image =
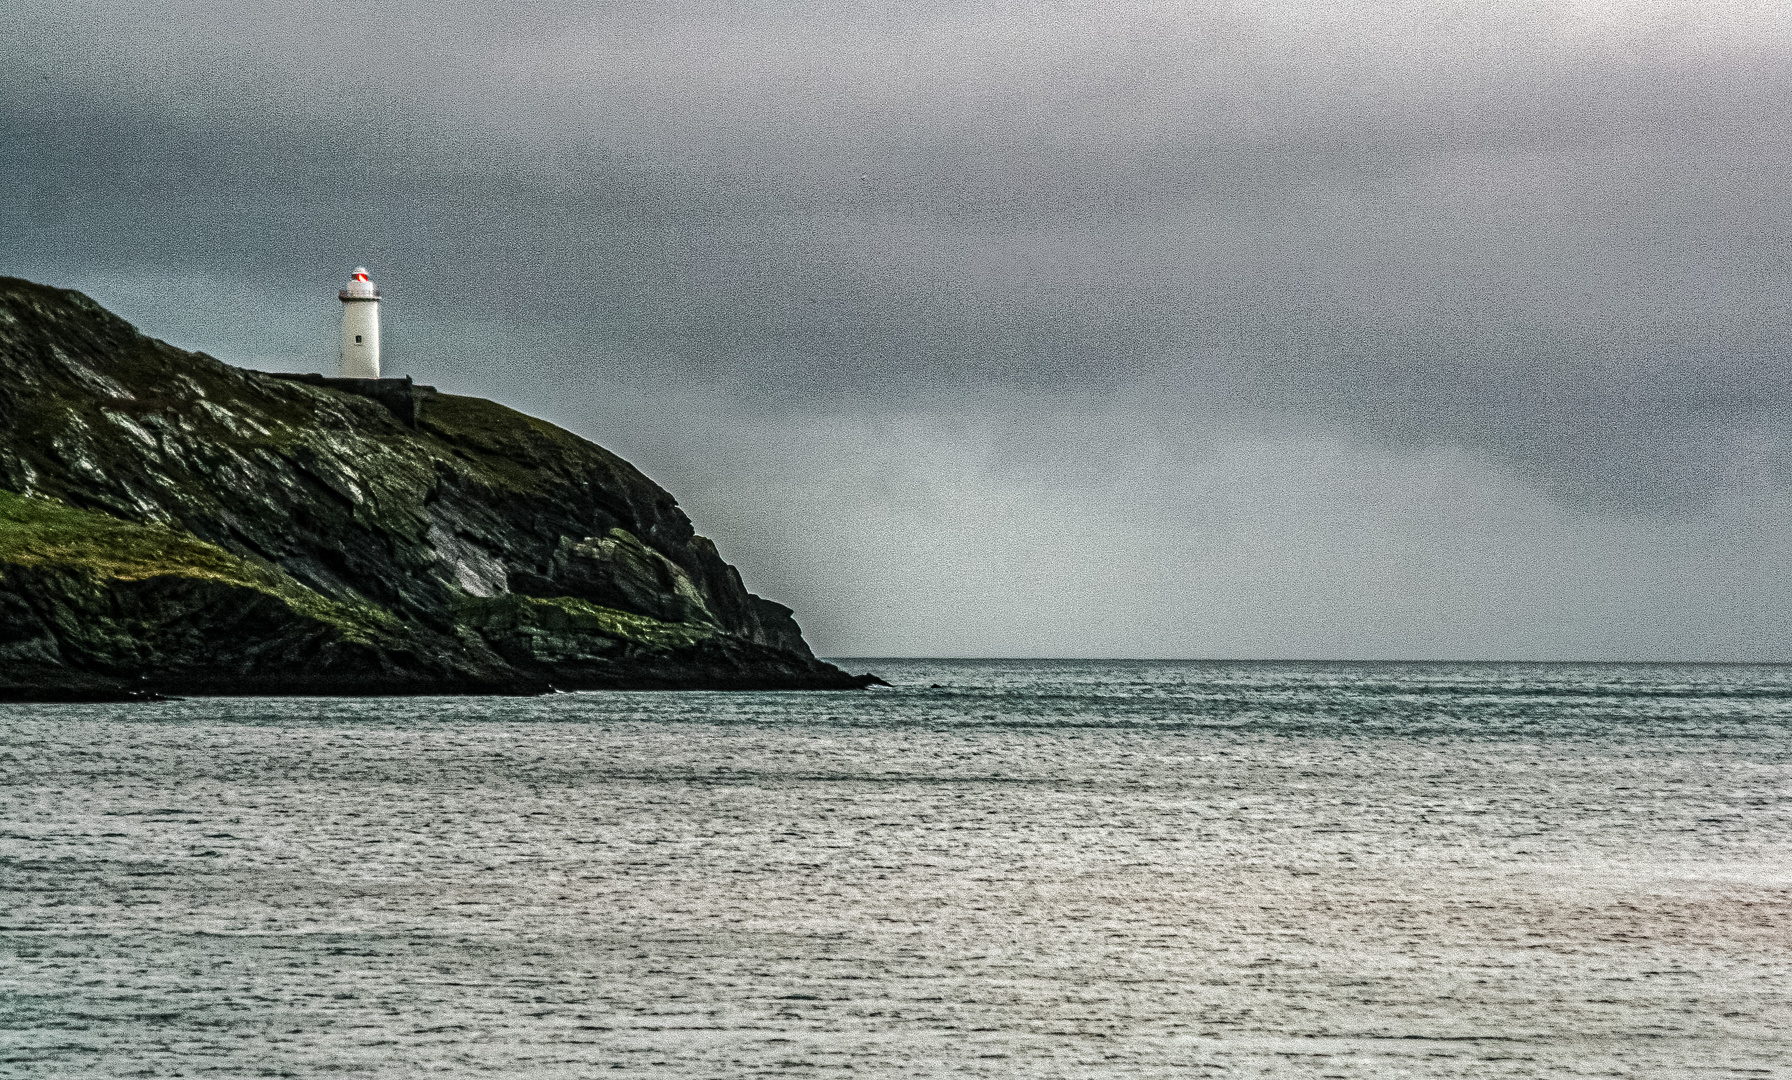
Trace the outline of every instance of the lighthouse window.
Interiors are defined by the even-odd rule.
[[[362,342],[362,335],[355,335],[354,340],[357,344]]]

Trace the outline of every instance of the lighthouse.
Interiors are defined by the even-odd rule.
[[[340,373],[343,378],[376,379],[380,378],[379,293],[364,267],[356,267],[347,287],[338,292],[343,306]]]

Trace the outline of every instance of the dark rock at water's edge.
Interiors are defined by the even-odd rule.
[[[251,372],[146,337],[81,294],[0,277],[0,700],[143,700],[171,694],[357,694],[524,693],[598,688],[849,689],[877,683],[814,658],[788,608],[753,595],[665,492],[624,460],[564,430],[489,401],[442,394],[400,379],[353,383]]]

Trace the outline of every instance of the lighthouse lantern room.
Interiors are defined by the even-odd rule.
[[[357,267],[347,287],[339,291],[339,298],[343,304],[341,351],[341,376],[345,378],[378,379],[380,375],[379,302],[380,294],[364,267]]]

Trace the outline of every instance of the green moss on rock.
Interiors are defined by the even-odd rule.
[[[74,508],[56,500],[0,490],[0,562],[27,567],[50,567],[100,581],[140,581],[161,577],[185,578],[250,589],[282,601],[294,612],[337,628],[347,640],[371,644],[382,630],[396,624],[392,616],[371,605],[339,603],[314,593],[275,568],[258,565],[216,546],[164,525],[128,523],[102,513]]]
[[[716,631],[707,625],[688,623],[673,623],[568,597],[534,597],[515,594],[491,598],[466,598],[458,611],[462,622],[486,632],[543,631],[559,634],[573,633],[601,636],[657,650],[687,649],[716,637]]]

